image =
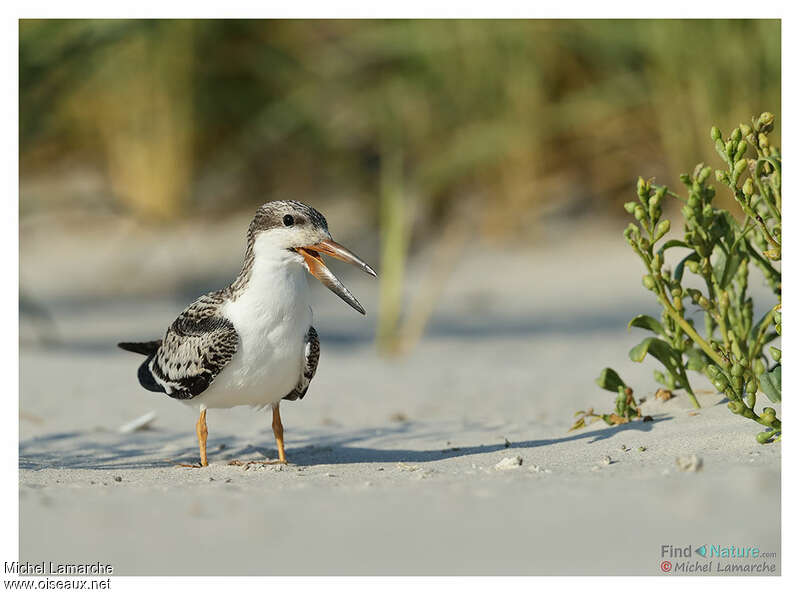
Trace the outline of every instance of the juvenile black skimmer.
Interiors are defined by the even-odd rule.
[[[200,467],[207,466],[206,440],[207,436],[206,409],[247,405],[262,408],[271,406],[273,414],[272,426],[281,464],[286,461],[279,407],[281,400],[303,399],[316,370],[320,352],[318,336],[313,326],[306,270],[358,312],[365,315],[365,310],[350,292],[323,263],[322,253],[353,264],[372,276],[377,274],[363,260],[333,240],[323,215],[311,207],[297,201],[277,201],[261,205],[249,227],[244,264],[236,280],[226,288],[206,294],[187,307],[170,326],[162,339],[143,343],[119,343],[120,348],[147,356],[138,370],[139,383],[149,391],[160,392],[201,409],[196,428],[200,449]]]

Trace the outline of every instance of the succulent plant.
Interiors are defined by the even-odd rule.
[[[770,144],[769,135],[774,126],[774,116],[767,112],[736,128],[726,138],[716,126],[711,129],[711,138],[726,167],[714,171],[716,181],[726,187],[742,210],[742,218],[712,204],[717,191],[711,184],[712,167],[700,163],[691,174],[681,175],[688,196],[682,197],[665,187],[639,177],[636,200],[625,203],[625,210],[635,218],[623,234],[646,268],[642,283],[662,307],[660,320],[644,315],[635,316],[628,325],[648,330],[653,333],[630,351],[632,361],[642,362],[648,354],[660,362],[664,369],[655,371],[655,380],[671,390],[684,389],[694,407],[700,407],[686,370],[704,373],[718,391],[727,397],[729,410],[769,428],[756,436],[761,444],[781,438],[781,423],[772,407],[765,407],[760,414],[755,411],[758,392],[774,403],[781,400],[781,350],[772,344],[781,333],[781,151]],[[751,272],[759,271],[778,301],[756,321],[748,283]],[[662,204],[666,199],[682,201],[683,238],[663,240],[673,224],[663,217]],[[598,381],[601,387],[616,392],[627,386],[612,369],[606,367]],[[682,258],[672,271],[664,262],[667,250],[683,250]],[[686,307],[702,311],[703,329],[699,329]],[[635,401],[629,404],[627,420],[637,410]]]

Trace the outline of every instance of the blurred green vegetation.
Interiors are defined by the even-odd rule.
[[[20,22],[20,139],[23,213],[48,207],[48,198],[26,194],[26,181],[78,164],[101,173],[108,186],[103,198],[112,206],[151,221],[165,221],[187,210],[211,214],[285,197],[321,203],[326,197],[347,196],[362,201],[372,219],[383,222],[392,243],[384,252],[404,254],[411,222],[436,223],[466,203],[481,210],[480,229],[487,234],[511,233],[522,223],[561,201],[620,206],[634,177],[643,171],[673,185],[683,163],[713,159],[703,132],[714,122],[736,122],[768,108],[780,117],[780,21],[650,21],[346,21],[205,21],[25,20]]]

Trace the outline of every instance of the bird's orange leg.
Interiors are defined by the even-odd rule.
[[[200,465],[180,464],[181,467],[199,468],[208,466],[207,453],[207,439],[208,433],[206,421],[206,409],[203,409],[196,424],[196,430],[200,451]]]
[[[273,419],[272,426],[278,449],[279,461],[282,463],[287,463],[284,446],[283,434],[284,432],[279,411],[279,404],[273,408]]]
[[[250,461],[246,463],[238,460],[229,461],[229,465],[241,466],[258,465],[283,464],[287,464],[283,436],[283,428],[279,411],[279,403],[273,407],[273,417],[272,426],[278,449],[278,461]]]

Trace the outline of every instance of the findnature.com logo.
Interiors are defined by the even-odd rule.
[[[694,548],[690,545],[684,546],[662,545],[660,570],[664,573],[681,574],[738,574],[742,575],[763,574],[776,574],[778,565],[774,561],[777,557],[777,552],[762,552],[759,547],[712,544],[705,544]],[[691,560],[694,555],[698,556],[704,560]]]

